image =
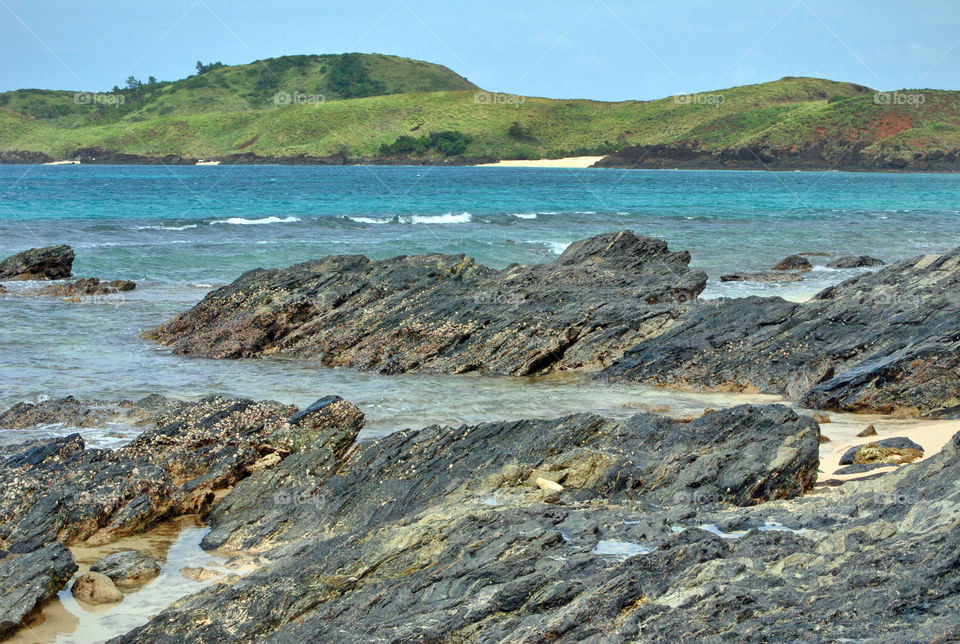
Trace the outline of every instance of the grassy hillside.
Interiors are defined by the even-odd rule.
[[[0,93],[0,107],[65,127],[69,127],[125,121],[132,122],[167,116],[181,116],[198,113],[263,110],[299,102],[311,104],[367,96],[423,92],[477,89],[473,84],[443,66],[400,57],[377,54],[340,54],[288,56],[257,61],[246,65],[227,66],[216,63],[205,65],[203,70],[193,76],[174,82],[143,81],[126,83],[107,92],[84,92],[29,89]]]
[[[36,108],[27,109],[26,91],[17,93],[0,112],[0,151],[39,151],[55,159],[70,158],[78,149],[91,148],[149,156],[178,155],[189,158],[218,158],[238,154],[272,157],[344,155],[353,159],[532,158],[614,153],[609,164],[642,167],[652,160],[671,168],[677,159],[695,158],[700,166],[730,167],[763,159],[773,165],[793,156],[812,167],[919,167],[933,159],[939,169],[960,169],[960,92],[925,90],[885,94],[854,84],[803,77],[652,101],[604,102],[490,95],[445,68],[391,56],[288,56],[243,66],[214,68],[199,75],[151,90],[151,98],[113,121],[66,115],[38,118]],[[324,93],[325,101],[277,103],[270,98],[280,91],[307,95]],[[451,84],[456,91],[433,91]],[[61,93],[47,93],[48,104]]]

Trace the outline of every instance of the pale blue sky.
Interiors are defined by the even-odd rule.
[[[960,8],[955,0],[901,1],[774,0],[568,1],[354,0],[347,2],[284,0],[90,0],[0,0],[0,91],[26,87],[102,91],[132,75],[172,80],[191,74],[198,59],[236,64],[279,55],[355,51],[388,53],[443,63],[488,90],[563,98],[646,99],[772,80],[788,75],[817,76],[860,83],[882,90],[922,87],[960,89]]]

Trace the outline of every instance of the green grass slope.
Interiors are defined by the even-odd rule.
[[[250,64],[230,66],[220,65],[184,79],[172,82],[148,82],[100,93],[31,89],[0,93],[0,107],[65,127],[75,127],[123,121],[138,121],[161,117],[216,112],[260,110],[297,103],[315,104],[323,102],[377,95],[476,89],[474,85],[444,66],[395,56],[351,53],[352,54],[287,56],[256,61]]]
[[[879,94],[863,86],[815,78],[789,77],[778,81],[652,101],[601,102],[490,95],[445,68],[391,56],[287,57],[260,62],[272,67],[267,77],[258,64],[219,68],[157,89],[159,95],[119,119],[70,124],[70,117],[39,118],[0,109],[0,151],[41,152],[55,159],[70,158],[78,149],[89,148],[155,157],[167,155],[208,159],[243,154],[265,157],[326,156],[339,153],[353,159],[436,161],[441,159],[486,157],[515,159],[613,153],[609,164],[630,167],[674,167],[676,159],[696,159],[692,167],[736,167],[761,160],[772,167],[876,167],[886,169],[960,169],[960,92],[924,90]],[[308,95],[324,93],[325,101],[277,103],[271,99],[278,91]],[[455,84],[457,91],[432,91],[445,84]]]

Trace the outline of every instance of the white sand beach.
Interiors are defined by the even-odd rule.
[[[475,167],[518,167],[541,168],[588,168],[604,157],[602,156],[580,156],[555,159],[523,160],[505,160],[494,163],[484,164],[479,164]]]

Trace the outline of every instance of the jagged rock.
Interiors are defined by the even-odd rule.
[[[845,269],[867,267],[875,267],[885,265],[885,261],[869,256],[842,256],[826,264],[828,268]]]
[[[863,445],[852,447],[843,454],[839,462],[840,465],[848,465],[856,463],[869,463],[880,462],[890,464],[900,464],[922,457],[924,450],[922,446],[905,437],[892,437]]]
[[[863,430],[857,434],[857,437],[864,437],[875,436],[878,434],[873,424],[870,424]]]
[[[70,551],[58,542],[18,556],[9,556],[0,559],[0,638],[5,638],[10,636],[48,601],[64,588],[78,568]]]
[[[690,269],[688,252],[670,252],[665,242],[625,231],[600,235],[570,245],[559,258],[546,264],[508,267],[498,271],[478,264],[463,255],[404,256],[376,262],[361,256],[334,256],[281,269],[249,271],[231,284],[208,294],[197,306],[145,335],[184,353],[223,358],[238,358],[281,352],[291,356],[322,359],[326,364],[398,373],[406,371],[463,372],[478,370],[502,374],[527,375],[562,369],[600,369],[642,338],[658,332],[705,288],[706,274]]]
[[[9,280],[52,280],[70,278],[75,255],[73,251],[69,246],[61,245],[30,249],[14,255],[0,262],[0,279]]]
[[[809,261],[803,255],[790,255],[774,266],[771,270],[778,271],[796,270],[803,271],[809,271],[812,267]]]
[[[439,486],[426,472],[441,472],[450,461],[431,451],[437,469],[424,470],[416,434],[405,433],[396,449],[375,440],[384,457],[367,476],[374,481],[379,473],[388,491],[355,512],[352,503],[364,497],[337,483],[339,476],[357,480],[370,458],[347,457],[340,472],[314,482],[321,489],[333,487],[320,515],[304,504],[292,509],[285,521],[252,528],[255,535],[286,533],[264,556],[268,564],[231,584],[210,587],[180,602],[113,642],[162,641],[604,641],[829,641],[908,638],[926,641],[948,641],[960,626],[955,589],[960,582],[960,516],[955,481],[960,479],[960,433],[937,456],[879,477],[752,507],[734,507],[707,496],[645,504],[643,490],[617,492],[554,504],[543,503],[543,494],[523,494],[523,486],[509,492],[483,468],[465,484]],[[474,453],[458,449],[471,433],[482,431],[491,440],[482,447],[496,451],[504,435],[491,424],[454,431],[465,437],[444,447],[471,460]],[[666,460],[658,473],[668,473],[691,464]],[[754,462],[758,454],[742,453],[723,463]],[[412,448],[410,460],[396,459],[401,444]],[[483,501],[495,484],[498,491],[495,505]],[[514,424],[524,435],[544,428]],[[623,457],[634,455],[632,445],[625,444]],[[236,489],[259,483],[254,476]],[[258,485],[269,486],[273,479],[263,476]],[[501,449],[518,451],[514,442]]]
[[[71,588],[72,595],[78,600],[90,604],[97,604],[114,603],[122,601],[123,595],[110,578],[105,575],[95,572],[88,572],[77,577]]]
[[[351,453],[336,431],[327,431],[300,454],[292,455],[275,468],[258,473],[240,484],[215,507],[207,519],[212,531],[204,538],[204,546],[260,550],[272,544],[311,537],[334,525],[346,530],[392,521],[447,499],[502,491],[526,493],[535,489],[537,476],[559,483],[570,499],[637,497],[672,503],[695,492],[741,505],[794,496],[811,487],[817,475],[819,430],[814,422],[780,406],[758,407],[742,406],[710,413],[688,423],[652,414],[640,414],[622,422],[584,414],[548,421],[502,422],[456,428],[432,426],[418,431],[397,432],[379,440],[363,443]]]
[[[133,589],[144,585],[158,576],[161,571],[161,567],[156,561],[133,550],[128,550],[114,553],[103,557],[90,567],[90,571],[106,575],[118,588]]]
[[[362,425],[362,414],[343,400],[334,406],[339,412],[312,418],[308,428],[292,429],[287,420],[298,408],[277,403],[210,397],[194,403],[160,402],[153,398],[144,399],[142,413],[151,417],[140,422],[153,424],[130,443],[115,450],[86,449],[79,434],[7,448],[0,452],[0,487],[5,493],[0,499],[0,539],[11,552],[29,552],[52,541],[96,545],[143,530],[165,517],[208,511],[216,491],[226,488],[249,475],[248,468],[268,453],[288,454],[297,431],[308,433],[329,430],[352,442]],[[50,420],[89,415],[80,411],[81,402],[73,400],[66,405],[45,403],[5,414],[14,416],[21,426],[27,417],[41,425]],[[333,426],[341,422],[355,423],[349,427]]]
[[[609,377],[699,388],[784,394],[798,399],[804,407],[856,412],[903,413],[950,417],[960,417],[960,326],[960,299],[953,294],[960,291],[960,248],[944,255],[915,258],[849,280],[825,290],[806,303],[791,303],[778,298],[745,298],[702,301],[688,309],[675,323],[656,336],[645,338],[606,371]]]

